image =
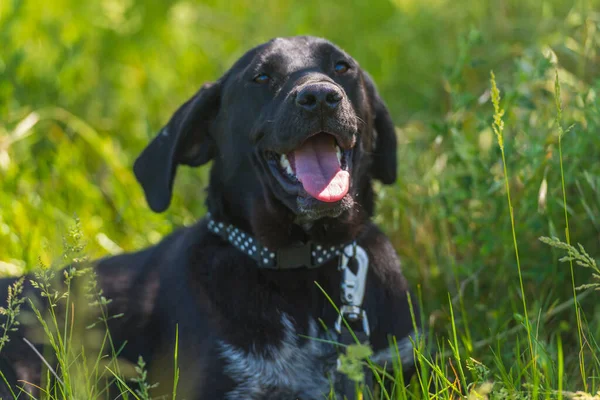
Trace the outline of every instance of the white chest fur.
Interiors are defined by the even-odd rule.
[[[323,333],[317,326],[317,322],[310,320],[308,337],[321,340],[303,340],[298,334],[293,323],[287,315],[283,313],[281,321],[284,327],[284,337],[281,342],[268,346],[262,352],[244,351],[224,342],[220,342],[221,354],[226,363],[225,371],[238,385],[227,394],[228,399],[234,400],[246,399],[250,400],[277,399],[293,400],[297,399],[306,400],[319,400],[327,398],[333,384],[333,373],[335,369],[335,358],[333,345],[322,341],[337,341],[334,333]]]

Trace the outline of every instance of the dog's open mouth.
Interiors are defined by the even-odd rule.
[[[297,148],[286,154],[278,154],[274,152],[267,152],[267,158],[272,172],[284,187],[289,191],[297,192],[300,185],[308,195],[320,201],[330,203],[339,201],[349,192],[350,184],[349,161],[352,150],[342,150],[332,135],[322,132],[310,137]]]

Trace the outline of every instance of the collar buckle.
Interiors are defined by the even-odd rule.
[[[313,242],[309,241],[305,243],[282,248],[277,251],[277,269],[291,269],[301,267],[313,268],[311,256],[312,244]]]

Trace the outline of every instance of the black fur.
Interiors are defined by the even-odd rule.
[[[311,37],[276,38],[247,52],[220,80],[206,85],[177,110],[166,126],[141,154],[133,167],[151,208],[159,213],[169,206],[177,165],[199,166],[213,160],[206,203],[214,218],[235,224],[274,249],[309,239],[324,245],[344,243],[355,239],[369,254],[370,264],[364,307],[369,317],[372,345],[375,351],[387,349],[392,335],[402,340],[413,331],[407,296],[408,289],[396,253],[384,234],[369,221],[374,211],[372,178],[391,185],[396,180],[396,138],[391,118],[371,79],[348,54],[325,40]],[[314,270],[299,269],[282,271],[257,269],[255,262],[207,230],[205,219],[194,226],[178,230],[150,249],[100,260],[94,268],[106,297],[113,300],[108,307],[109,315],[124,314],[121,318],[111,320],[109,326],[117,349],[126,342],[120,357],[135,362],[140,354],[149,363],[150,382],[162,382],[152,395],[170,394],[173,374],[172,363],[176,329],[178,325],[181,373],[178,394],[187,399],[223,399],[238,384],[225,371],[226,363],[218,347],[223,342],[243,351],[268,357],[269,349],[278,346],[285,337],[282,315],[288,315],[298,335],[308,335],[311,321],[321,320],[331,329],[338,314],[314,282],[319,284],[339,306],[340,274],[334,261]],[[322,203],[297,190],[284,187],[273,177],[265,157],[266,152],[286,153],[320,130],[335,136],[339,146],[352,152],[351,190],[339,203]],[[19,338],[28,331],[24,328],[12,335],[8,347],[0,353],[0,367],[12,386],[20,379],[33,379],[39,385],[40,362]],[[333,113],[309,115],[293,104],[297,91],[313,82],[324,82],[344,92],[340,105]],[[255,399],[313,399],[277,386]],[[351,67],[341,76],[332,69],[340,59]],[[256,83],[253,78],[264,72],[271,77],[267,84]],[[4,296],[9,280],[0,282],[0,295]],[[0,395],[9,396],[0,382]],[[34,394],[34,386],[23,385]]]

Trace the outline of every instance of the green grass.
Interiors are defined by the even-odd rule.
[[[532,330],[528,314],[528,310],[525,290],[524,290],[522,273],[519,255],[519,251],[515,227],[514,214],[510,192],[509,175],[508,175],[504,145],[504,122],[502,119],[504,115],[504,111],[500,106],[500,94],[496,82],[494,73],[491,71],[491,97],[494,108],[494,116],[493,129],[496,136],[501,153],[504,179],[511,225],[511,229],[515,254],[520,289],[523,307],[524,320],[525,324],[530,352],[534,370],[536,366],[536,355],[531,336]],[[533,392],[534,397],[537,397],[537,393]],[[534,390],[537,389],[537,385],[534,385]]]
[[[600,57],[600,2],[596,0],[560,0],[356,1],[347,5],[327,1],[219,2],[112,0],[38,2],[30,0],[9,0],[0,3],[0,276],[22,274],[40,265],[59,266],[74,258],[92,258],[147,247],[178,226],[189,225],[206,213],[203,201],[208,169],[183,169],[178,176],[172,207],[162,215],[151,214],[130,169],[134,159],[172,112],[204,82],[219,77],[247,48],[274,36],[301,34],[322,35],[341,45],[373,75],[397,125],[399,176],[396,186],[377,187],[378,211],[375,220],[385,231],[403,260],[403,269],[422,305],[422,317],[428,328],[417,341],[431,343],[438,351],[434,356],[418,345],[418,373],[406,391],[398,374],[390,377],[398,381],[393,393],[383,393],[381,399],[425,399],[430,388],[438,399],[572,398],[577,390],[596,394],[600,389],[600,315],[598,258],[600,254]],[[118,354],[106,332],[100,338],[109,359],[83,353],[75,336],[83,323],[67,314],[45,319],[51,348],[63,365],[56,371],[64,384],[47,388],[46,398],[104,398],[101,382],[117,380],[129,398],[144,398],[144,385],[129,379],[143,379],[143,365],[122,367],[110,360]],[[99,315],[95,328],[102,330],[108,316],[102,314],[101,296],[87,302]],[[54,300],[51,289],[47,301],[71,302],[70,293]],[[351,362],[365,362],[359,349]],[[14,303],[4,312],[13,314],[20,304]],[[72,230],[74,215],[80,220],[79,228]]]

